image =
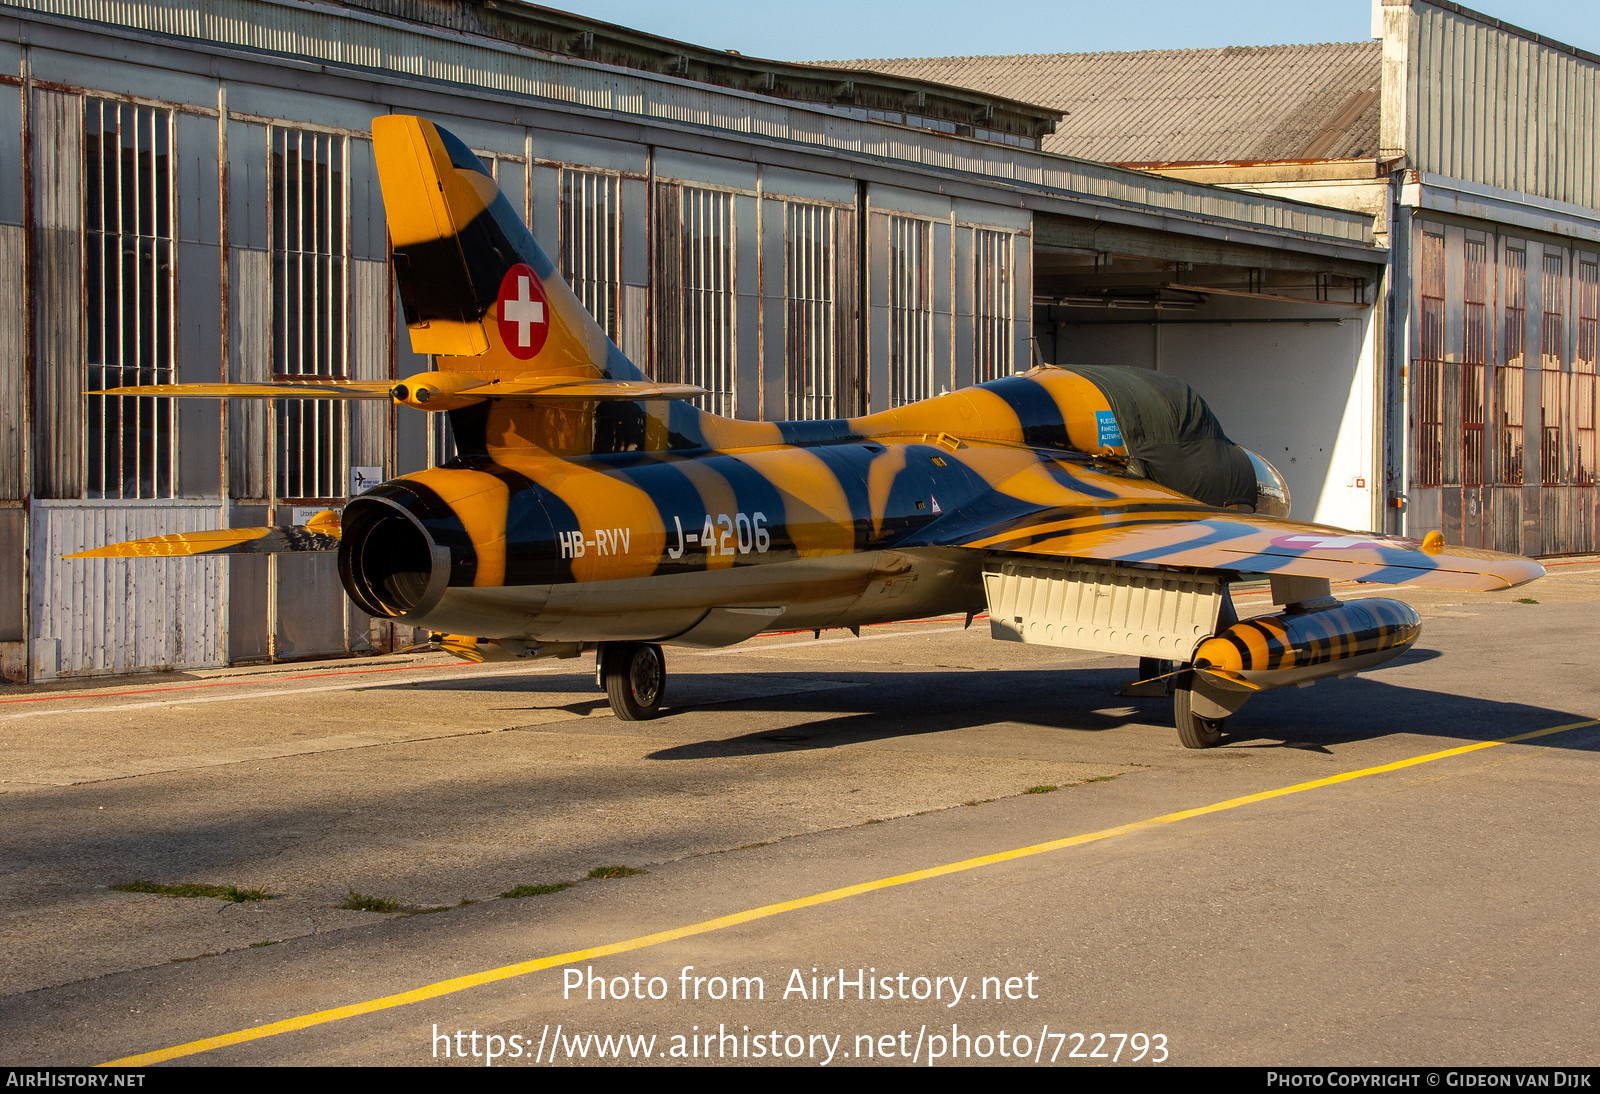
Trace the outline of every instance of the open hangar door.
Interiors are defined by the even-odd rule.
[[[1379,290],[1384,266],[1313,253],[1259,247],[1041,215],[1035,221],[1034,335],[1040,357],[1050,363],[1139,366],[1170,374],[1190,384],[1212,407],[1232,440],[1259,453],[1278,468],[1291,488],[1294,518],[1357,529],[1383,530],[1384,520],[1383,410]]]

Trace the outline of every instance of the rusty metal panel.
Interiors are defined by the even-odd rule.
[[[1493,547],[1488,537],[1489,515],[1485,507],[1485,501],[1489,495],[1490,487],[1478,485],[1467,485],[1461,489],[1461,510],[1462,530],[1459,544],[1476,547]]]
[[[863,395],[866,411],[875,412],[889,409],[889,374],[889,216],[874,210],[866,215],[866,262],[862,275],[866,280],[866,315],[861,316],[861,322],[867,324],[865,375]]]
[[[1514,553],[1522,553],[1522,488],[1518,486],[1495,486],[1485,489],[1491,492],[1490,515],[1492,540],[1489,544],[1493,549]]]
[[[1407,496],[1405,535],[1420,539],[1428,531],[1442,528],[1442,507],[1441,488],[1413,486]]]
[[[20,505],[0,506],[0,642],[23,642],[25,633],[25,544],[26,512]]]
[[[1033,258],[1031,233],[1019,233],[1013,239],[1014,278],[1015,294],[1012,312],[1015,348],[1012,360],[1014,370],[1023,371],[1033,366],[1032,318]]]
[[[21,87],[0,85],[0,225],[20,225],[25,223],[24,192],[24,159],[22,154]]]
[[[268,637],[268,602],[270,557],[262,555],[236,555],[228,561],[227,656],[230,663],[265,660],[271,653]],[[228,510],[229,527],[259,527],[267,524],[267,510],[265,506],[234,505]]]
[[[368,260],[383,263],[387,258],[387,226],[371,141],[353,138],[347,143],[346,158],[349,199],[348,255],[354,261]],[[514,207],[521,207],[514,201]]]
[[[234,248],[230,256],[230,345],[229,379],[239,382],[265,382],[271,378],[272,290],[270,255],[263,251]],[[227,404],[230,496],[245,499],[267,498],[270,449],[268,437],[268,409],[264,400],[229,400]]]
[[[163,534],[218,528],[220,511],[216,503],[164,500],[147,502],[35,502],[31,511],[31,586],[29,619],[32,678],[210,667],[222,664],[225,658],[222,598],[228,563],[220,558],[64,560],[64,555],[125,540]]]
[[[390,380],[388,270],[387,262],[351,260],[351,378],[358,380]],[[390,401],[364,400],[353,404],[354,434],[351,463],[356,466],[387,467],[389,425],[395,406]]]
[[[225,378],[222,326],[221,243],[223,211],[218,178],[218,123],[214,117],[180,113],[175,116],[173,187],[177,243],[175,248],[176,368],[178,382],[214,382]],[[208,399],[178,400],[177,408],[177,496],[196,498],[220,498],[222,490],[222,435],[223,403]]]
[[[953,225],[940,220],[931,225],[928,259],[932,285],[932,334],[931,357],[933,369],[933,389],[929,394],[938,394],[956,387],[953,344],[954,318],[953,284],[956,276],[953,258]]]
[[[293,658],[342,653],[346,651],[345,630],[345,597],[338,575],[335,555],[327,554],[274,555],[273,560],[277,570],[274,593],[276,597],[276,657]],[[280,509],[279,525],[290,524],[290,511]]]
[[[834,325],[836,375],[834,386],[836,397],[836,413],[841,416],[853,416],[866,411],[866,393],[859,352],[866,316],[861,314],[859,292],[858,217],[855,209],[842,210],[834,218],[834,232],[836,321]]]
[[[268,128],[264,125],[230,120],[228,127],[228,234],[230,247],[267,251],[270,246],[269,227],[270,189]]]
[[[1564,486],[1540,486],[1539,555],[1550,555],[1568,552],[1567,541],[1571,518],[1571,490]]]
[[[1520,524],[1520,544],[1515,552],[1534,557],[1543,553],[1543,531],[1542,516],[1543,488],[1535,485],[1526,485],[1521,488],[1521,500],[1522,518]]]
[[[173,152],[176,162],[175,177],[175,203],[176,239],[181,242],[217,245],[220,241],[221,209],[217,170],[218,142],[218,126],[216,118],[179,112],[174,119],[175,133]]]
[[[176,295],[177,299],[177,377],[180,382],[215,382],[221,379],[222,335],[220,324],[222,306],[218,246],[192,243],[177,245]],[[221,454],[222,402],[210,399],[176,399],[178,434],[176,454],[177,495],[184,498],[221,497]]]
[[[34,194],[37,208],[36,255],[38,276],[35,299],[36,358],[33,479],[35,495],[45,498],[79,498],[83,492],[81,460],[83,352],[82,317],[83,282],[82,235],[82,103],[79,96],[35,90],[32,117]]]
[[[395,454],[394,474],[405,474],[421,470],[429,466],[430,422],[432,415],[417,413],[395,414],[394,422]],[[426,370],[431,366],[431,358],[413,352],[392,280],[388,283],[390,330],[394,332],[395,375],[401,379]]]
[[[561,202],[560,198],[561,182],[561,170],[556,167],[535,165],[530,168],[528,181],[531,216],[528,225],[536,239],[549,241],[560,239]]]
[[[1600,508],[1600,492],[1593,486],[1571,487],[1569,538],[1565,550],[1570,553],[1594,553],[1597,548],[1596,526],[1597,522],[1597,512]]]
[[[1440,501],[1440,521],[1438,527],[1447,543],[1456,544],[1463,543],[1463,490],[1458,486],[1442,486],[1438,490]]]
[[[21,500],[25,495],[25,449],[27,438],[27,393],[28,385],[26,331],[26,230],[13,224],[0,225],[0,500]]]

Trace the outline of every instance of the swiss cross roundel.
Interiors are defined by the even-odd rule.
[[[511,266],[504,276],[498,293],[497,318],[501,340],[508,350],[518,359],[529,359],[536,355],[544,345],[549,331],[549,306],[545,291],[538,277],[528,265],[519,263]]]

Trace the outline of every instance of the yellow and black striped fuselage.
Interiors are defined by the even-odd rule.
[[[340,567],[350,594],[364,609],[448,632],[553,642],[676,640],[712,645],[741,640],[761,630],[845,626],[982,608],[981,553],[946,546],[966,523],[983,527],[1008,514],[1081,509],[1083,520],[1108,521],[1108,508],[1168,518],[1197,504],[1151,483],[1120,478],[1116,492],[1102,485],[1107,474],[1119,474],[1121,446],[1102,444],[1096,414],[1108,408],[1098,390],[1071,371],[1040,370],[863,419],[774,424],[729,421],[680,404],[610,408],[610,423],[584,420],[607,412],[575,405],[565,430],[541,420],[537,436],[571,434],[575,450],[590,446],[593,434],[634,438],[618,451],[559,454],[517,440],[533,432],[515,408],[487,407],[478,454],[385,484],[346,507]]]

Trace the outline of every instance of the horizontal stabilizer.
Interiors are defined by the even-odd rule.
[[[88,395],[235,398],[390,399],[393,381],[340,381],[291,381],[264,383],[203,383],[132,385],[100,390],[86,391]]]
[[[201,383],[136,385],[85,392],[90,395],[146,396],[188,398],[234,398],[388,400],[418,409],[436,411],[456,409],[487,399],[633,401],[694,399],[706,393],[704,388],[688,384],[540,376],[521,377],[504,381],[486,381],[454,373],[431,372],[418,374],[398,383],[390,381],[350,381],[246,383]]]
[[[331,510],[316,514],[306,525],[208,530],[159,536],[124,542],[65,556],[70,559],[93,558],[152,558],[231,554],[262,554],[337,551],[340,541],[340,518]]]
[[[571,398],[616,401],[693,399],[706,394],[706,389],[690,384],[619,380],[563,380],[559,378],[518,379],[487,391],[472,393],[505,398]]]

